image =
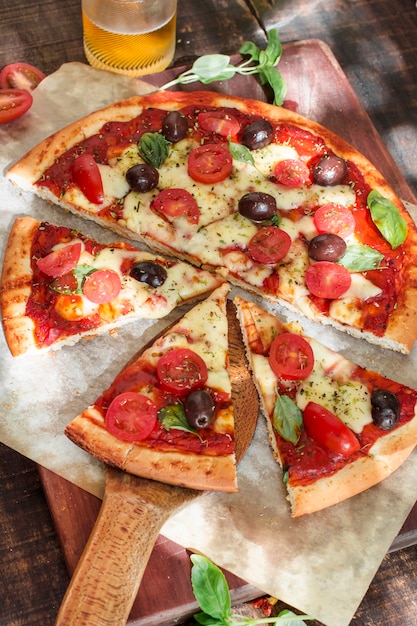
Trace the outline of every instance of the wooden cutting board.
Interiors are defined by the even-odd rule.
[[[287,83],[288,88],[286,106],[326,126],[337,133],[363,153],[377,166],[400,196],[415,205],[417,201],[390,155],[336,60],[326,44],[317,40],[308,40],[284,45],[284,52],[279,68]],[[149,562],[129,620],[131,626],[140,624],[148,626],[177,623],[192,615],[197,608],[190,584],[190,566],[189,553],[180,546],[160,535]],[[40,475],[70,573],[74,570],[96,519],[101,504],[100,500],[44,468],[39,466]],[[265,100],[265,95],[254,78],[236,76],[232,81],[208,85],[211,90]],[[234,602],[246,601],[261,595],[260,591],[232,574],[225,572]],[[417,504],[393,544],[392,550],[417,542]],[[156,85],[169,81],[183,69],[179,68],[146,79]],[[195,85],[185,88],[190,91],[199,87]]]

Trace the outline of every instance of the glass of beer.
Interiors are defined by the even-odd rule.
[[[162,71],[169,65],[175,53],[177,0],[82,0],[82,13],[84,37],[84,50],[89,64],[94,67],[134,77]]]

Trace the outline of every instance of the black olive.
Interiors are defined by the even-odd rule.
[[[374,424],[383,430],[392,430],[398,423],[400,415],[400,404],[398,398],[393,392],[387,390],[377,389],[372,393],[371,399],[372,411],[372,417]]]
[[[238,205],[238,209],[241,215],[242,215],[253,221],[258,222],[269,219],[275,215],[277,210],[277,206],[275,198],[269,194],[261,192],[252,192],[246,194],[240,198]]]
[[[215,404],[211,395],[206,389],[197,389],[189,393],[184,402],[184,409],[187,420],[192,427],[197,428],[206,428],[214,421],[215,415]]]
[[[315,183],[322,186],[334,186],[342,183],[347,171],[347,166],[345,160],[334,155],[328,155],[321,158],[319,162],[314,166],[312,174]]]
[[[140,192],[146,192],[155,188],[159,181],[159,174],[156,168],[146,163],[133,165],[126,173],[126,179],[131,189]]]
[[[181,112],[177,111],[172,111],[165,116],[162,125],[162,133],[166,139],[172,143],[177,142],[181,140],[187,135],[188,131],[188,123],[186,118]]]
[[[152,287],[158,287],[164,284],[167,277],[167,272],[165,268],[159,264],[151,261],[142,261],[144,262],[139,262],[133,265],[130,271],[130,276],[140,282],[145,283]]]
[[[318,235],[311,240],[308,247],[308,253],[311,258],[317,261],[327,261],[334,262],[340,259],[346,251],[346,242],[338,235],[331,233],[325,233]]]
[[[252,123],[245,130],[242,139],[242,143],[251,150],[262,148],[270,144],[273,137],[273,128],[270,122],[263,119],[257,121]]]

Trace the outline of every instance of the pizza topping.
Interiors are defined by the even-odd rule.
[[[394,204],[374,189],[368,194],[367,203],[371,213],[372,220],[382,235],[391,246],[393,250],[400,246],[406,240],[407,234],[407,225]]]
[[[260,119],[250,124],[245,130],[242,139],[242,143],[251,150],[254,150],[262,148],[270,144],[273,138],[273,128],[270,122],[265,119]]]
[[[238,208],[241,215],[253,221],[258,222],[272,218],[277,213],[277,206],[275,198],[269,194],[261,192],[250,192],[241,197],[238,204]]]
[[[331,299],[335,299],[339,298],[348,291],[352,281],[350,273],[344,266],[327,261],[318,261],[309,266],[305,274],[305,283],[312,294],[320,298]]]
[[[371,398],[372,410],[372,419],[376,426],[387,431],[393,429],[398,424],[400,417],[401,406],[397,396],[392,391],[380,389],[375,389],[372,394]]]
[[[277,336],[271,343],[269,355],[269,362],[272,369],[275,374],[279,379],[292,380],[302,380],[307,378],[311,373],[313,369],[315,360],[313,351],[308,341],[299,335],[295,333],[284,332]]]
[[[259,229],[255,235],[251,238],[248,244],[248,252],[252,259],[260,263],[267,264],[275,264],[284,258],[290,250],[291,244],[291,238],[285,231],[278,227],[273,226],[265,226]]]
[[[305,408],[303,414],[303,422],[307,435],[319,445],[325,448],[343,456],[350,456],[361,449],[360,442],[351,430],[335,415],[324,407],[314,402],[309,402]]]
[[[272,417],[274,429],[284,440],[290,442],[295,445],[298,443],[303,426],[303,420],[302,413],[293,400],[289,396],[277,394],[277,397],[274,406],[273,417]]]
[[[355,244],[347,246],[346,251],[338,262],[352,272],[362,272],[375,269],[379,267],[384,258],[384,255],[373,248],[363,244]]]
[[[318,235],[311,240],[308,247],[308,253],[311,258],[317,261],[327,261],[334,262],[340,259],[344,254],[347,248],[345,240],[333,233],[325,233]]]
[[[165,188],[153,200],[151,206],[154,210],[161,214],[170,220],[179,217],[185,217],[190,224],[197,224],[199,217],[199,208],[197,203],[191,193],[184,189],[178,188]]]
[[[319,233],[333,233],[345,239],[354,232],[356,224],[354,217],[348,208],[341,204],[329,203],[319,207],[314,214],[314,223]]]
[[[140,441],[147,438],[153,430],[157,421],[157,408],[154,402],[149,398],[142,394],[134,392],[125,392],[116,396],[111,403],[107,410],[105,418],[106,427],[108,431],[119,439],[126,441]]]
[[[30,92],[23,89],[0,89],[0,123],[7,123],[20,117],[29,110],[33,102],[33,98]]]
[[[238,134],[240,130],[240,126],[239,122],[232,114],[221,111],[205,111],[200,113],[199,113],[197,118],[199,126],[204,130],[209,132],[218,134],[224,137],[232,137]]]
[[[86,277],[83,287],[83,294],[92,302],[99,304],[104,304],[112,301],[119,295],[121,288],[121,281],[118,273],[114,271],[106,269],[102,269],[93,272]]]
[[[191,391],[187,396],[184,402],[184,409],[187,420],[190,425],[195,428],[206,428],[212,424],[215,418],[215,404],[211,395],[210,392],[202,388]]]
[[[347,166],[345,160],[334,155],[326,155],[320,159],[313,169],[313,179],[315,183],[324,186],[331,186],[338,185],[342,183],[347,173]]]
[[[52,277],[59,277],[69,273],[77,266],[80,258],[82,247],[81,242],[74,242],[52,251],[45,257],[38,259],[37,264],[38,268],[45,274]]]
[[[221,144],[206,144],[196,148],[190,152],[188,159],[188,173],[192,179],[200,183],[211,184],[220,182],[226,179],[231,174],[233,163],[233,159],[229,150]]]
[[[95,204],[102,204],[104,200],[103,184],[99,168],[91,154],[84,153],[74,159],[71,168],[71,172],[73,181],[80,189],[89,201]]]
[[[169,144],[165,137],[157,132],[146,132],[141,137],[138,145],[139,153],[145,162],[156,168],[160,168],[167,157],[169,152]]]
[[[298,159],[283,159],[276,164],[273,171],[273,180],[278,183],[287,187],[296,188],[310,183],[310,169],[304,162]]]
[[[164,284],[167,278],[167,271],[161,264],[150,261],[142,261],[134,264],[130,271],[130,275],[136,280],[140,282],[145,283],[152,287],[158,287]]]
[[[166,139],[172,143],[175,143],[185,138],[188,132],[188,123],[186,118],[181,112],[177,111],[170,111],[166,116],[163,121],[162,126],[162,133]]]
[[[30,64],[22,62],[17,62],[4,66],[0,73],[0,85],[1,89],[16,89],[29,91],[33,91],[45,77],[44,73],[36,67]]]
[[[175,348],[165,353],[159,360],[157,364],[157,374],[162,387],[169,391],[183,395],[193,390],[204,386],[208,377],[208,373],[206,365],[202,358],[195,352],[187,348]]]
[[[147,163],[133,165],[126,173],[126,179],[131,189],[140,192],[147,192],[152,190],[158,185],[159,179],[159,174],[157,169]]]

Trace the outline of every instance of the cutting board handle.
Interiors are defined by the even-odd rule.
[[[106,486],[104,499],[97,520],[66,593],[55,622],[56,626],[121,626],[126,624],[149,558],[161,528],[171,514],[194,498],[199,492],[135,477],[111,468],[106,468]]]

